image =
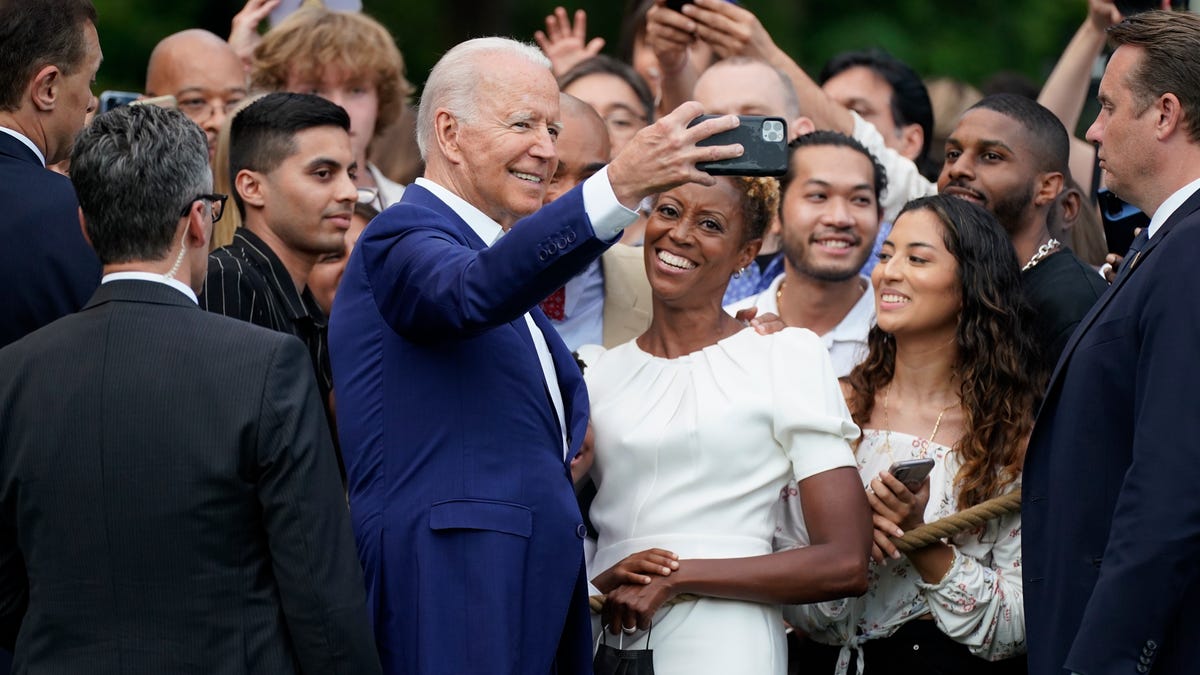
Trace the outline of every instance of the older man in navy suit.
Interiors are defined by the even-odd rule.
[[[426,162],[426,173],[365,231],[348,263],[331,319],[330,338],[339,423],[357,541],[366,576],[368,602],[385,673],[528,675],[590,672],[590,648],[582,549],[584,530],[567,466],[585,436],[588,408],[580,371],[537,304],[603,252],[637,216],[633,210],[645,196],[690,181],[714,183],[695,163],[741,155],[740,146],[695,146],[696,141],[736,126],[736,118],[722,117],[687,128],[702,107],[690,102],[637,135],[608,167],[542,209],[543,196],[557,164],[555,140],[559,127],[559,93],[548,61],[536,48],[500,38],[484,38],[457,45],[442,58],[428,77],[418,116],[418,141]]]
[[[1115,50],[1098,91],[1102,110],[1086,136],[1099,144],[1098,154],[1108,188],[1152,217],[1144,244],[1137,241],[1112,285],[1083,320],[1062,354],[1032,435],[1024,472],[1024,579],[1030,672],[1037,675],[1133,673],[1195,673],[1200,663],[1200,482],[1200,415],[1194,398],[1200,370],[1200,201],[1200,15],[1157,11],[1134,15],[1108,31]]]
[[[76,134],[97,104],[90,87],[102,59],[95,23],[97,16],[90,0],[40,0],[36,2],[0,0],[0,204],[0,241],[5,242],[0,248],[0,348],[63,315],[79,310],[100,283],[100,263],[80,231],[75,193],[68,179],[45,168],[68,157]]]

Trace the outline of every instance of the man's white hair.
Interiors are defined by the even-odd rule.
[[[468,40],[453,47],[437,62],[427,79],[419,104],[416,125],[418,145],[422,159],[426,159],[428,150],[436,141],[436,131],[434,127],[434,113],[439,108],[445,108],[466,124],[479,118],[478,87],[487,75],[488,62],[484,55],[509,55],[525,58],[533,64],[550,70],[551,62],[536,46],[503,37],[486,37]]]

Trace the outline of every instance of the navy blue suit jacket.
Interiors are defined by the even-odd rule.
[[[595,237],[578,188],[519,222],[490,248],[445,204],[419,185],[407,187],[402,200],[370,223],[349,260],[331,316],[330,338],[339,430],[347,470],[352,516],[381,660],[387,673],[523,675],[590,672],[590,645],[582,551],[584,530],[567,466],[586,435],[587,395],[577,364],[536,304],[602,253],[609,245]],[[564,460],[562,438],[524,313],[530,311],[550,347],[565,408],[570,451]]]
[[[1200,662],[1200,478],[1200,411],[1194,397],[1200,378],[1200,277],[1200,192],[1173,214],[1080,324],[1061,357],[1033,432],[1023,473],[1023,568],[1030,672],[1036,675],[1136,673],[1194,673]]]
[[[81,232],[74,188],[66,177],[44,168],[33,151],[8,134],[0,133],[0,228],[0,303],[0,348],[64,315],[77,311],[85,304],[99,285],[101,270],[99,260]]]

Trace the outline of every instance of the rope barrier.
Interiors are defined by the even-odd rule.
[[[908,553],[981,526],[989,521],[1013,513],[1020,512],[1021,491],[1019,487],[1011,492],[984,502],[946,517],[910,530],[904,536],[891,538],[897,549],[904,553]],[[592,612],[598,614],[602,611],[605,599],[605,595],[594,595],[589,597],[589,604]],[[663,605],[667,606],[679,602],[694,600],[701,596],[693,594],[680,594]]]

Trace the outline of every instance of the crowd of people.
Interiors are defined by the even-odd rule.
[[[749,6],[722,0],[630,1],[616,58],[586,29],[586,12],[556,9],[529,42],[490,36],[448,46],[412,101],[402,56],[388,30],[366,14],[309,3],[258,31],[280,0],[248,0],[225,38],[194,28],[164,37],[149,56],[142,100],[101,112],[91,87],[104,56],[92,0],[0,0],[0,235],[0,466],[0,640],[16,673],[688,674],[693,673],[1190,673],[1200,648],[1190,601],[1199,597],[1199,423],[1186,394],[1200,377],[1200,313],[1190,307],[1200,230],[1200,15],[1165,7],[1126,15],[1110,0],[1089,0],[1087,15],[1041,91],[970,93],[968,86],[928,86],[911,67],[880,49],[839,53],[814,78],[780,48]],[[786,121],[787,159],[773,175],[713,176],[696,165],[739,158],[749,148],[708,138],[736,129],[747,114]],[[1095,61],[1111,46],[1099,92],[1100,112],[1083,139],[1073,138]]]

